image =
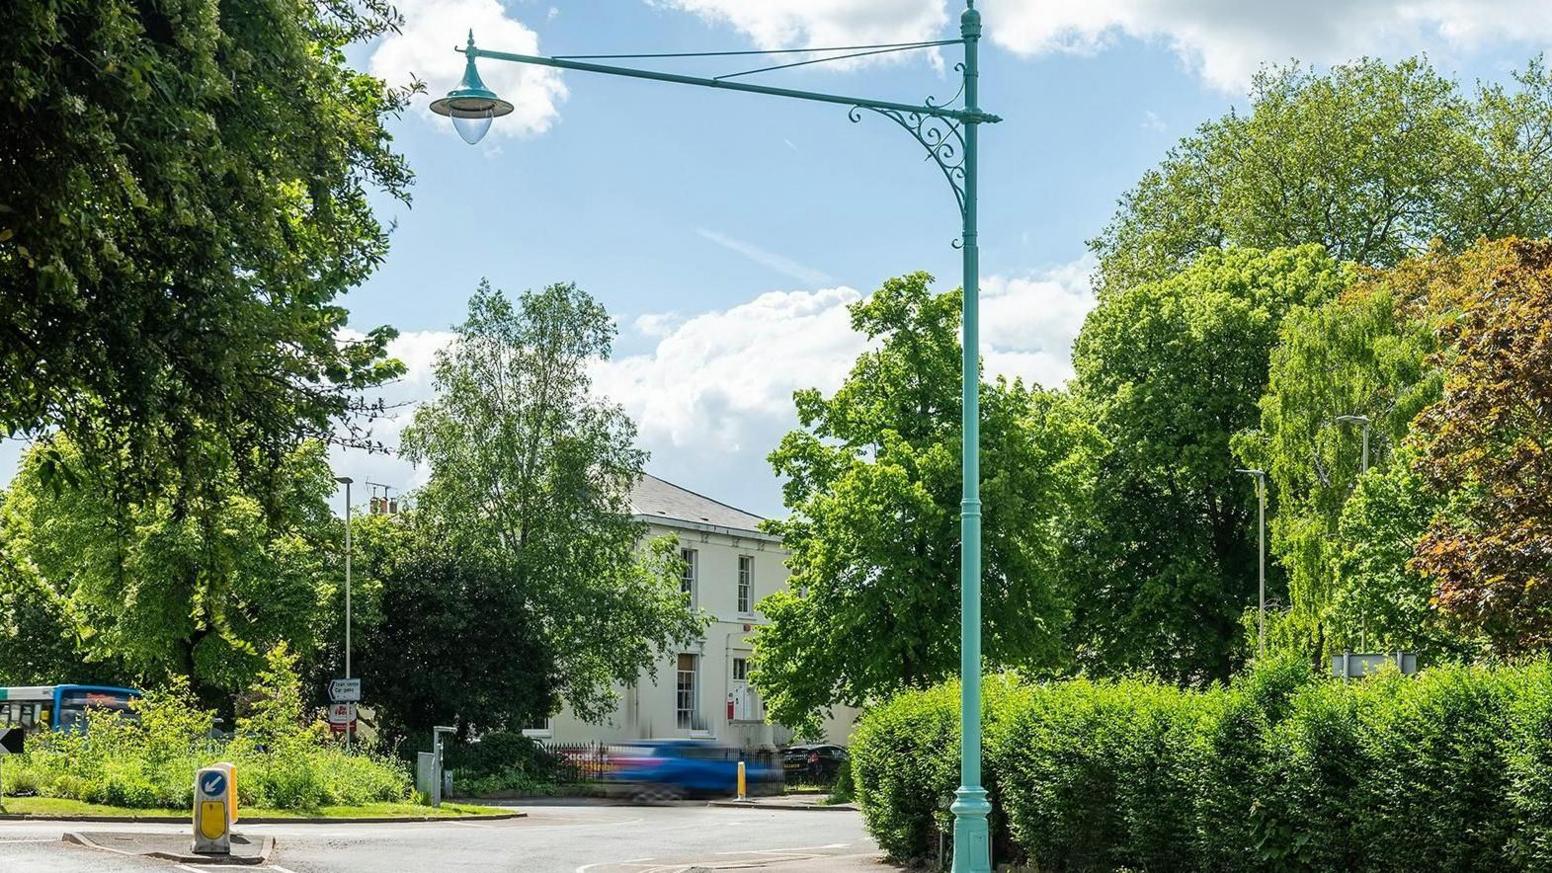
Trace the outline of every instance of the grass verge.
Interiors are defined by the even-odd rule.
[[[374,818],[402,818],[408,820],[431,818],[455,819],[496,815],[510,813],[510,809],[469,804],[445,802],[438,808],[409,803],[378,802],[357,806],[327,806],[314,810],[284,810],[257,808],[241,808],[238,813],[242,819],[261,818],[294,819],[310,818],[349,819]],[[0,813],[27,815],[39,817],[66,816],[142,817],[187,816],[192,814],[190,810],[170,809],[141,809],[95,804],[69,799],[37,797],[9,797],[0,806]]]

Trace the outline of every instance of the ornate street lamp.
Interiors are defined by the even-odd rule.
[[[446,96],[431,103],[430,107],[434,113],[449,117],[461,138],[472,145],[481,141],[490,128],[495,118],[511,114],[514,105],[500,98],[485,86],[477,71],[474,37],[471,29],[466,48],[466,68],[460,84]]]
[[[853,123],[861,120],[863,109],[889,118],[913,137],[942,171],[955,197],[962,222],[961,236],[954,244],[962,250],[963,286],[961,575],[961,782],[950,810],[955,814],[953,873],[990,873],[989,802],[981,781],[982,745],[981,716],[981,502],[979,494],[979,344],[977,212],[978,133],[980,125],[1001,121],[978,106],[978,46],[982,33],[981,15],[968,0],[957,39],[906,43],[767,51],[611,55],[535,56],[477,49],[471,33],[463,52],[468,62],[460,87],[432,104],[432,110],[451,117],[461,136],[471,144],[479,141],[495,118],[512,112],[512,106],[485,87],[474,66],[480,58],[843,105]],[[960,92],[946,102],[928,99],[918,105],[758,85],[732,80],[745,76],[816,63],[959,44],[965,59],[954,68],[963,75]],[[827,55],[706,78],[594,63],[597,59],[666,58],[823,53]],[[951,108],[962,96],[963,107]]]

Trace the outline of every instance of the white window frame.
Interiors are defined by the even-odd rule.
[[[753,616],[754,555],[741,555],[737,558],[737,612],[743,616]]]
[[[546,718],[542,727],[526,727],[521,730],[523,736],[535,739],[552,739],[554,734],[554,716]]]
[[[732,660],[732,677],[733,681],[748,681],[748,658],[745,656],[735,656]],[[743,667],[743,675],[740,675],[740,667]]]
[[[699,681],[700,657],[694,653],[681,653],[676,661],[675,678],[675,720],[676,728],[682,730],[694,730],[698,711],[700,685]],[[677,661],[686,657],[690,658],[690,669],[684,670]],[[688,690],[683,686],[688,676]]]
[[[681,591],[687,594],[692,608],[698,605],[698,560],[699,554],[697,549],[686,547],[681,547],[680,556],[685,565],[681,578]]]

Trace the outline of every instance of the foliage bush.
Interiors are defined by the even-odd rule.
[[[949,828],[952,819],[948,809],[959,782],[959,683],[953,681],[924,691],[906,692],[869,711],[852,737],[849,762],[856,803],[863,811],[871,832],[885,850],[897,858],[923,858],[935,844],[935,833]],[[997,804],[997,767],[988,759],[994,754],[992,740],[1001,728],[1000,718],[1014,693],[1022,690],[1012,675],[988,677],[982,689],[986,717],[986,776],[982,783]]]
[[[6,766],[7,787],[13,791],[135,808],[185,810],[191,808],[193,778],[198,769],[221,760],[233,763],[237,776],[239,806],[305,810],[328,806],[348,806],[380,801],[408,801],[413,795],[406,767],[391,758],[366,751],[347,752],[331,739],[325,725],[305,720],[293,658],[282,646],[269,654],[267,666],[249,696],[250,713],[239,719],[231,740],[213,737],[214,714],[198,707],[185,678],[175,679],[162,689],[149,691],[135,706],[138,722],[105,712],[90,712],[85,733],[43,732],[29,742],[28,752]]]
[[[445,767],[454,774],[454,783],[460,796],[483,797],[506,794],[541,794],[557,784],[576,780],[576,773],[562,757],[547,752],[539,743],[517,731],[496,731],[479,737],[476,741],[450,743],[444,750]]]
[[[1033,683],[1006,676],[988,679],[986,783],[993,789],[1010,860],[1026,859],[1040,871],[1366,871],[1396,873],[1418,869],[1421,858],[1435,871],[1552,870],[1552,665],[1545,661],[1510,667],[1438,667],[1409,678],[1393,672],[1346,684],[1318,677],[1300,659],[1267,660],[1229,685],[1194,692],[1142,679]],[[957,687],[951,684],[899,696],[867,713],[852,743],[858,799],[871,830],[885,850],[900,858],[923,857],[949,823],[942,803],[957,784]]]

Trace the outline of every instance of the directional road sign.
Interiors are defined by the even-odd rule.
[[[0,732],[0,755],[17,754],[22,754],[24,747],[24,731],[18,727],[13,727]]]
[[[329,691],[330,700],[334,703],[352,703],[359,702],[361,698],[361,680],[357,677],[347,679],[335,679],[330,682]]]

